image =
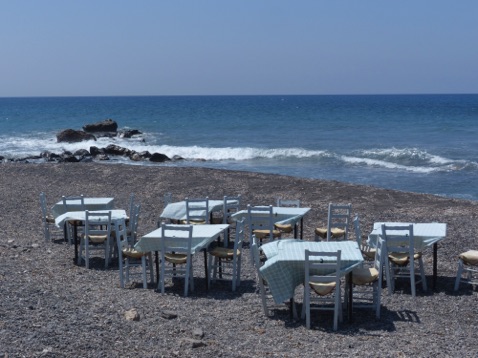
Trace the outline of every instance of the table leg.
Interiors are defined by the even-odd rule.
[[[155,251],[155,259],[156,275],[156,283],[158,286],[159,282],[159,269],[160,271],[159,264],[159,258],[158,251]]]
[[[209,291],[209,276],[207,258],[207,249],[205,249],[204,252],[204,263],[205,269],[206,287],[206,291]]]
[[[78,248],[78,242],[77,238],[78,234],[77,229],[77,221],[74,222],[74,227],[73,234],[74,238],[75,256],[75,263],[79,262],[78,261],[78,255],[79,257]]]
[[[300,227],[300,239],[303,240],[303,217],[301,218]]]
[[[434,243],[433,246],[433,272],[432,285],[434,291],[436,289],[437,273],[437,243]]]

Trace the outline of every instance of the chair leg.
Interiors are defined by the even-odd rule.
[[[389,260],[384,266],[385,266],[386,279],[387,283],[388,293],[390,296],[393,292],[394,288],[394,283],[393,285],[394,277],[393,279],[391,270],[393,270],[393,267]]]
[[[421,257],[419,259],[420,268],[420,272],[422,283],[422,287],[424,292],[427,292],[427,286],[426,277],[425,275],[423,261]]]
[[[124,273],[123,268],[124,270],[124,265],[122,255],[119,258],[118,262],[119,266],[120,285],[121,288],[124,288]]]
[[[415,272],[415,267],[413,257],[410,261],[410,280],[412,297],[416,297],[416,291]]]
[[[150,280],[153,285],[154,282],[154,276],[153,263],[152,254],[150,251],[148,254],[148,262],[150,274]]]
[[[142,273],[143,287],[145,290],[147,287],[147,280],[146,263],[146,255],[143,255],[141,258]]]
[[[455,283],[454,290],[455,291],[457,291],[458,290],[462,275],[463,269],[463,265],[464,265],[462,260],[460,259],[459,258],[458,267]]]

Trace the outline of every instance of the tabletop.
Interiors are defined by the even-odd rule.
[[[322,242],[304,241],[293,239],[288,240],[278,240],[262,245],[261,248],[267,258],[263,266],[260,267],[260,271],[263,277],[267,282],[275,302],[280,303],[294,297],[295,288],[299,285],[304,283],[305,275],[305,250],[316,251],[335,252],[341,249],[341,274],[345,275],[363,262],[363,257],[357,242],[353,241],[336,241]],[[324,262],[336,262],[331,257],[323,257]],[[329,272],[319,272],[326,275]],[[314,259],[320,260],[321,256]]]
[[[297,208],[295,207],[273,207],[274,223],[283,224],[290,224],[294,225],[304,217],[312,208],[302,207]],[[236,221],[246,217],[247,221],[248,211],[246,210],[241,210],[231,215],[231,218]],[[267,214],[259,211],[259,215],[263,214],[265,215]]]
[[[206,247],[224,232],[226,232],[229,225],[227,224],[203,224],[199,225],[192,225],[193,229],[192,236],[192,244],[191,251],[194,253]],[[162,232],[161,228],[159,228],[145,235],[139,239],[135,246],[135,250],[142,252],[160,251],[161,249]],[[178,231],[178,235],[181,235],[187,237],[187,232],[182,231]],[[173,246],[174,242],[170,242],[167,244]],[[170,225],[180,227],[185,225]]]
[[[163,211],[160,216],[160,218],[168,219],[181,220],[186,220],[187,216],[186,209],[186,201],[179,201],[181,202],[176,202],[168,204]],[[208,208],[210,213],[214,211],[220,211],[223,207],[224,200],[216,200],[208,199]],[[193,208],[195,204],[191,204]],[[228,202],[234,202],[233,200]]]
[[[113,209],[114,205],[114,198],[102,197],[84,197],[84,208],[82,208],[80,204],[80,200],[74,201],[72,203],[68,203],[68,211],[91,210],[106,210]],[[62,200],[61,200],[54,204],[51,210],[52,214],[55,218],[66,212]]]
[[[393,226],[409,225],[413,224],[413,232],[415,241],[414,245],[417,250],[421,250],[436,243],[446,238],[447,224],[445,223],[418,223],[396,222],[376,222],[371,233],[368,235],[368,244],[375,248],[378,237],[382,234],[381,228],[382,224]],[[393,231],[390,232],[393,236]],[[401,234],[398,231],[397,234]]]
[[[62,227],[66,221],[84,221],[86,216],[85,211],[71,211],[64,213],[55,218],[55,225],[58,227]],[[127,215],[125,210],[116,209],[112,210],[94,210],[89,212],[98,213],[106,213],[111,212],[111,220],[126,219]]]

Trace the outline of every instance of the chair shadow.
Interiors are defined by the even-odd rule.
[[[420,323],[420,320],[416,312],[406,310],[397,312],[388,310],[386,307],[382,306],[381,311],[381,318],[377,319],[375,315],[375,311],[370,309],[355,309],[353,313],[353,320],[349,322],[346,316],[346,311],[343,312],[343,321],[339,323],[338,331],[333,331],[333,311],[327,311],[313,312],[311,318],[311,330],[318,330],[330,333],[361,335],[375,335],[380,336],[384,332],[392,332],[396,331],[395,322],[402,321]],[[297,328],[301,326],[305,326],[305,319],[301,319],[302,303],[296,302],[296,306],[298,318],[294,319],[291,313],[289,304],[286,304],[281,307],[268,307],[271,314],[268,318],[274,320],[283,321],[285,328]],[[375,334],[370,332],[378,332]]]

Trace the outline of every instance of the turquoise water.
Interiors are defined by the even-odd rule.
[[[478,95],[371,95],[367,96],[195,96],[153,97],[72,97],[44,98],[0,98],[0,155],[10,158],[20,158],[47,150],[58,153],[64,150],[88,149],[90,145],[103,146],[113,143],[139,151],[145,150],[184,157],[185,161],[165,164],[139,163],[143,165],[166,165],[195,166],[284,174],[300,177],[329,179],[401,190],[478,200]],[[144,139],[100,139],[96,142],[88,142],[73,144],[57,143],[55,134],[65,128],[81,129],[83,125],[96,122],[108,118],[114,119],[121,127],[142,130]],[[131,162],[118,157],[114,162]]]

